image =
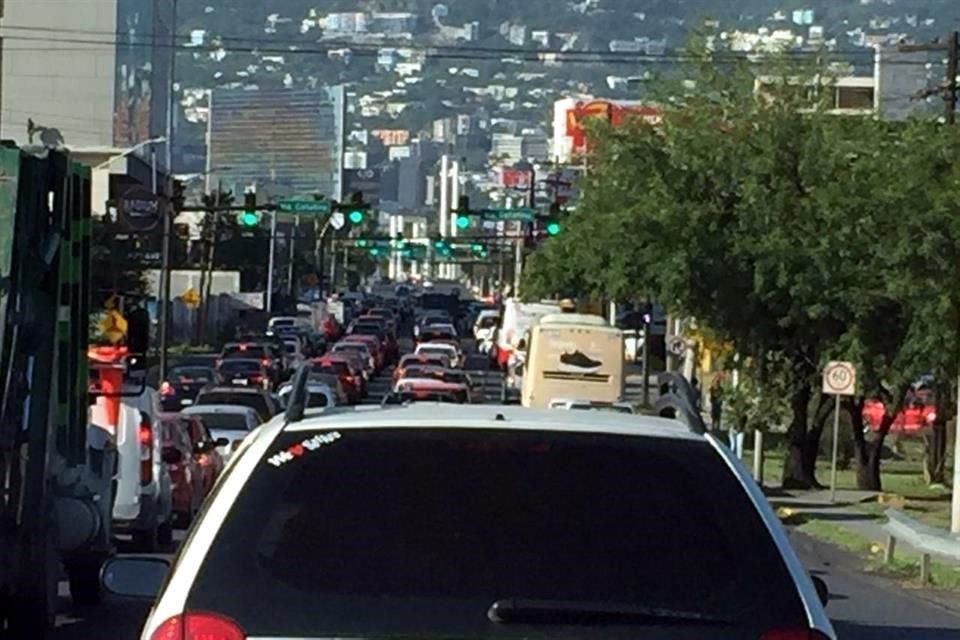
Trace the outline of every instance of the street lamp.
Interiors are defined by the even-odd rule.
[[[111,157],[107,160],[93,168],[93,171],[97,171],[108,167],[116,160],[127,156],[137,151],[146,146],[150,145],[163,143],[167,141],[166,136],[160,136],[139,143],[122,151],[122,152]]]

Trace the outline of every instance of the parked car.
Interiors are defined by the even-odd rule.
[[[773,511],[743,465],[717,439],[692,433],[670,419],[596,412],[587,423],[580,412],[419,403],[380,411],[307,413],[301,421],[268,423],[242,445],[218,487],[217,508],[208,512],[181,549],[172,576],[165,576],[157,559],[119,558],[106,563],[104,584],[115,593],[158,598],[142,630],[142,640],[177,637],[180,629],[203,629],[216,638],[532,638],[695,638],[699,640],[837,640],[822,603],[826,597],[800,563]]]

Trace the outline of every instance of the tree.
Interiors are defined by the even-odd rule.
[[[869,118],[840,118],[825,112],[817,69],[774,67],[774,77],[795,78],[771,87],[768,99],[754,96],[755,71],[743,66],[722,66],[703,50],[685,72],[686,83],[662,91],[663,121],[657,127],[639,123],[617,130],[593,130],[589,174],[578,209],[561,236],[554,238],[531,264],[529,282],[537,290],[549,283],[619,297],[632,290],[645,290],[677,312],[694,317],[743,356],[766,363],[753,374],[782,382],[775,386],[760,384],[756,388],[786,398],[790,406],[783,482],[786,487],[816,487],[815,466],[820,437],[830,410],[819,393],[820,370],[827,359],[844,355],[864,367],[865,394],[885,397],[888,416],[875,442],[857,444],[865,485],[878,471],[882,441],[904,401],[909,384],[928,365],[955,371],[932,347],[945,339],[943,327],[957,327],[956,303],[928,295],[956,277],[956,246],[943,248],[943,260],[922,261],[928,246],[904,230],[904,216],[956,227],[957,207],[949,197],[958,140],[922,122],[892,125]],[[908,283],[919,276],[933,285],[920,296]],[[914,269],[919,260],[928,271]]]

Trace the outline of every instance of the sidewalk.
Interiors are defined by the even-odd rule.
[[[828,490],[798,491],[784,491],[777,489],[767,489],[768,500],[774,509],[785,508],[802,517],[832,524],[868,540],[881,548],[886,548],[888,534],[885,528],[886,518],[881,515],[869,513],[862,509],[858,509],[858,505],[876,502],[880,493],[874,492],[851,490],[837,490],[835,503],[830,503]],[[898,539],[896,548],[898,554],[918,556],[924,553]],[[931,554],[931,558],[940,564],[960,568],[960,560]]]

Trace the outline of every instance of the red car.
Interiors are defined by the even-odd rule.
[[[312,360],[312,371],[318,373],[326,373],[336,375],[343,386],[350,404],[357,404],[362,400],[365,389],[365,382],[361,372],[355,370],[347,359],[331,355]]]
[[[913,434],[932,424],[936,418],[936,409],[934,403],[912,402],[895,417],[890,430],[893,433]],[[878,430],[885,414],[885,405],[879,400],[867,400],[864,405],[863,414],[864,420],[870,429],[874,431]]]
[[[171,480],[173,511],[177,524],[183,528],[189,527],[224,466],[224,462],[217,450],[217,444],[199,420],[174,413],[162,413],[160,417],[162,440],[162,458],[167,467]]]

